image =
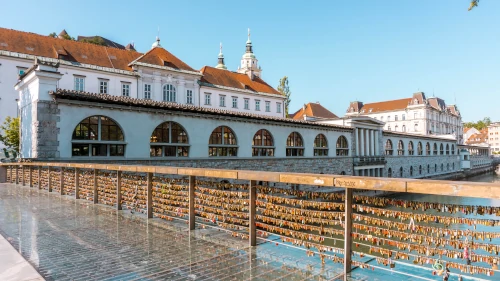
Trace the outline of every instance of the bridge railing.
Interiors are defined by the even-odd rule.
[[[224,190],[228,180],[247,183],[234,188],[240,188],[244,192],[224,193],[224,200],[233,200],[239,211],[233,211],[238,214],[238,218],[230,218],[228,225],[240,230],[241,238],[248,238],[250,246],[255,246],[257,237],[256,205],[258,194],[257,182],[270,182],[291,185],[302,185],[334,187],[344,190],[342,223],[344,240],[343,253],[352,253],[352,235],[353,190],[367,190],[481,198],[500,199],[500,185],[492,183],[405,179],[401,178],[383,178],[303,173],[289,173],[258,171],[176,167],[66,163],[35,163],[0,163],[0,182],[8,182],[41,189],[46,189],[50,192],[56,191],[62,195],[73,195],[75,199],[86,199],[98,203],[111,205],[120,210],[125,206],[131,208],[132,202],[149,218],[156,216],[168,218],[178,214],[188,217],[187,221],[190,230],[195,230],[196,217],[208,220],[228,221],[224,214],[214,206],[226,202],[216,198]],[[344,254],[344,274],[351,271],[352,258],[350,254]],[[203,189],[203,180],[208,178],[217,181],[217,189]],[[208,201],[207,205],[202,205],[201,201]]]

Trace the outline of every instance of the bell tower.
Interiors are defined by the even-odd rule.
[[[241,60],[241,64],[238,68],[238,72],[241,73],[248,74],[251,79],[254,75],[255,76],[261,77],[261,73],[262,69],[258,66],[258,61],[256,57],[253,52],[253,48],[252,43],[250,37],[250,29],[248,29],[248,38],[246,42],[246,51]]]

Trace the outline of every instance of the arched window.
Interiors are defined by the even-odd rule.
[[[399,140],[398,143],[398,155],[404,155],[404,145],[402,140]]]
[[[391,178],[392,176],[392,169],[390,168],[388,168],[388,177]]]
[[[345,136],[341,136],[337,139],[336,146],[336,155],[339,156],[348,156],[349,154],[348,144],[347,139]]]
[[[237,156],[237,152],[238,148],[237,143],[236,136],[230,128],[226,126],[218,126],[212,133],[209,140],[209,156],[217,156],[221,157],[228,156]]]
[[[410,166],[410,176],[413,176],[413,166]]]
[[[314,144],[314,156],[328,156],[328,145],[326,137],[322,134],[318,134],[315,139]]]
[[[431,155],[431,151],[430,144],[428,141],[426,144],[426,155]]]
[[[454,144],[452,144],[451,148],[451,152],[453,156],[455,153],[455,149]]]
[[[400,167],[400,172],[399,170],[400,173],[400,177],[403,178],[403,167]]]
[[[125,150],[124,134],[118,124],[113,120],[104,116],[91,116],[81,121],[76,127],[73,132],[72,139],[72,156],[124,156]]]
[[[430,166],[428,163],[427,168],[427,172],[429,175],[430,171]]]
[[[408,146],[408,155],[414,155],[414,146],[412,141],[409,141]]]
[[[444,147],[442,143],[440,145],[440,155],[444,155]]]
[[[153,132],[150,138],[150,157],[187,157],[189,154],[189,143],[187,134],[184,128],[179,124],[175,122],[167,121],[157,126]]]
[[[176,102],[176,90],[174,86],[170,84],[167,84],[163,86],[163,100],[169,102]]]
[[[404,125],[402,125],[402,132],[406,132],[406,126]],[[403,113],[403,120],[405,120],[404,117],[405,116]]]
[[[422,143],[420,142],[418,142],[417,149],[417,154],[419,155],[423,155],[423,150]]]
[[[449,144],[446,144],[446,155],[450,155]]]
[[[395,131],[397,132],[399,127],[397,126],[399,125],[395,125],[394,130]]]
[[[268,130],[262,129],[261,129],[254,135],[252,143],[252,156],[274,156],[274,152],[275,150],[273,138]]]
[[[391,131],[391,127],[392,126],[388,125],[388,131]]]
[[[393,148],[392,141],[388,139],[386,142],[385,147],[385,154],[388,155],[393,155]]]
[[[434,143],[433,155],[438,155],[438,152],[437,143]]]
[[[288,137],[287,139],[286,150],[286,156],[304,156],[304,149],[303,140],[300,134],[296,132],[292,132]]]
[[[422,172],[422,167],[420,164],[419,169],[419,173],[421,176]]]

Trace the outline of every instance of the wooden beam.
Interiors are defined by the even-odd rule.
[[[117,210],[122,210],[122,205],[121,203],[122,199],[121,188],[122,172],[122,171],[117,171],[116,191],[117,193],[116,197],[117,199]]]
[[[79,174],[80,168],[74,168],[75,170],[75,176],[74,180],[75,184],[75,199],[80,199],[79,192]]]
[[[147,218],[153,218],[153,206],[152,187],[152,181],[153,173],[149,172],[147,174]]]
[[[15,173],[16,175],[15,180],[15,184],[18,185],[19,183],[19,178],[18,165],[15,165]]]
[[[191,231],[195,229],[195,187],[196,177],[194,176],[189,176],[189,195],[188,193],[189,199],[189,230]]]
[[[33,168],[30,164],[29,169],[29,187],[32,188],[33,186]]]
[[[345,188],[345,219],[344,250],[344,281],[348,281],[347,276],[351,271],[351,267],[352,255],[351,256],[352,248],[352,206],[353,190],[350,188]]]
[[[51,182],[52,184],[51,177],[51,166],[48,166],[47,175],[48,173],[48,192],[52,192],[52,186]]]
[[[94,173],[93,174],[93,203],[96,204],[98,203],[98,186],[97,175],[98,171],[97,169],[93,169]]]
[[[250,182],[249,180],[249,246],[251,247],[256,246],[256,219],[255,215],[256,209],[257,189],[255,180],[251,180]]]
[[[25,166],[23,165],[21,165],[21,169],[22,179],[21,177],[22,186],[25,186]]]
[[[41,190],[42,188],[41,180],[41,176],[42,166],[38,166],[37,177],[38,175],[38,189]]]

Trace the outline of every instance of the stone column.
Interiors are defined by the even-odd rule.
[[[354,129],[355,135],[355,156],[359,156],[360,150],[359,135],[358,131],[360,130],[357,128]]]
[[[75,168],[75,180],[74,178],[75,186],[75,199],[79,199],[80,198],[79,195],[79,168]]]
[[[374,134],[375,136],[374,130],[370,130],[371,150],[371,156],[376,156],[375,149],[375,138]]]
[[[353,196],[352,189],[346,188],[345,191],[345,233],[344,237],[345,241],[344,248],[344,280],[347,281],[347,274],[351,272],[351,262],[352,256],[351,258],[352,236],[352,198]]]
[[[93,203],[96,204],[98,203],[98,191],[97,174],[98,173],[97,169],[94,169],[93,178]]]
[[[375,151],[375,155],[378,156],[380,155],[379,150],[379,131],[377,130],[375,131],[374,132],[374,139]]]
[[[256,223],[255,216],[257,193],[256,181],[252,179],[249,183],[249,246],[256,246]]]
[[[121,187],[122,171],[117,171],[117,179],[116,183],[117,197],[117,210],[122,210],[122,203],[121,205],[122,198]]]
[[[196,177],[194,176],[189,176],[189,195],[188,193],[189,199],[189,230],[195,230],[195,185]]]
[[[147,173],[147,218],[153,218],[153,206],[152,187],[152,179],[153,173],[149,173],[151,172]]]
[[[364,140],[364,129],[359,129],[360,131],[360,137],[359,135],[360,143],[360,155],[358,156],[365,156],[364,145],[365,147]]]

